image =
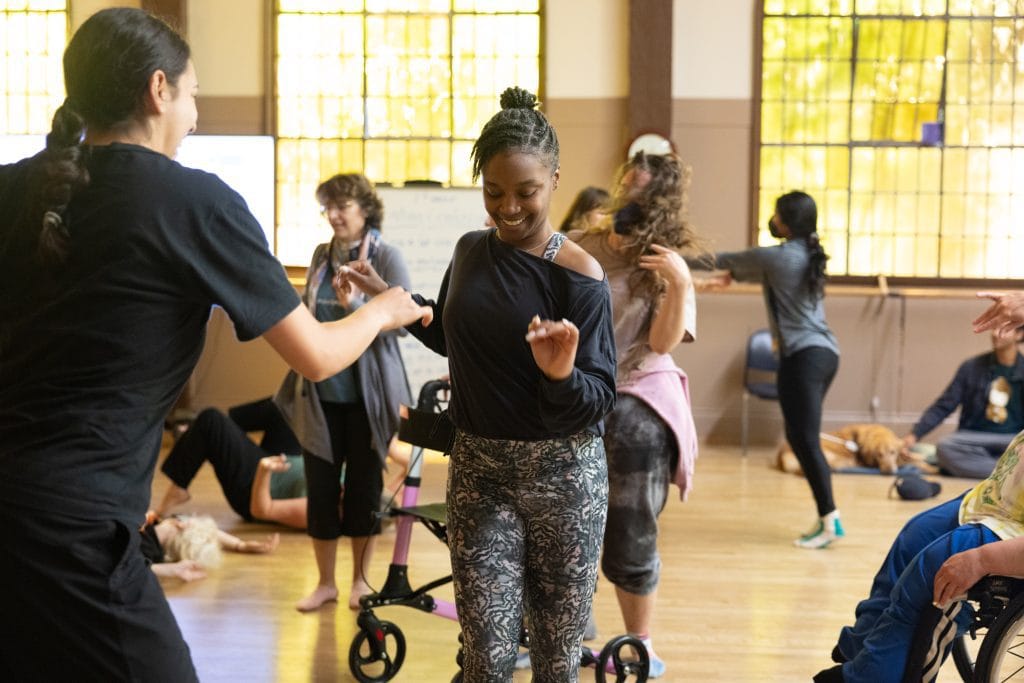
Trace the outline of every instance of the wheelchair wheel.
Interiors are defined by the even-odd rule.
[[[978,646],[976,639],[972,639],[967,633],[956,638],[952,643],[950,654],[959,675],[964,683],[972,683],[974,679],[974,672]]]
[[[1011,601],[990,626],[979,651],[974,670],[974,680],[982,682],[997,681],[1024,681],[1024,594],[1019,594]]]
[[[636,638],[629,636],[621,636],[608,642],[602,650],[598,658],[595,673],[596,683],[605,683],[610,680],[619,683],[633,682],[638,683],[645,683],[648,679],[650,662],[646,647]],[[607,678],[605,674],[612,674],[614,679]]]
[[[361,628],[354,638],[349,651],[349,663],[351,674],[362,683],[374,683],[390,681],[397,674],[404,661],[406,645],[404,635],[395,624],[381,620],[378,633],[372,634]]]

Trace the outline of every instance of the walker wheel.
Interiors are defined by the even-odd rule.
[[[643,643],[636,638],[629,636],[620,636],[608,642],[599,654],[595,675],[596,683],[607,683],[606,673],[616,676],[612,680],[616,683],[632,682],[637,683],[644,683],[648,680],[650,663],[648,652]]]
[[[391,622],[381,621],[377,630],[373,633],[363,629],[359,630],[354,638],[349,651],[349,664],[351,672],[356,679],[362,683],[374,683],[390,681],[397,674],[404,661],[406,645],[404,636],[399,628]]]

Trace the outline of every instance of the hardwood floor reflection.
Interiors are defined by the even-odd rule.
[[[655,646],[667,665],[666,681],[808,681],[815,672],[830,665],[829,654],[840,627],[849,622],[896,532],[910,515],[955,495],[972,483],[966,480],[942,479],[943,491],[938,499],[913,503],[888,497],[891,477],[841,474],[833,482],[848,536],[834,548],[813,552],[792,547],[790,541],[811,526],[815,512],[805,480],[770,469],[768,449],[754,450],[744,459],[736,448],[704,447],[697,465],[696,485],[688,503],[680,502],[675,487],[661,520],[662,579],[654,632]],[[283,542],[272,556],[227,555],[224,565],[204,580],[189,584],[167,579],[164,586],[203,681],[291,682],[306,681],[352,681],[347,656],[356,630],[354,614],[342,602],[308,615],[297,612],[293,604],[314,586],[316,575],[309,539],[302,533],[242,522],[226,507],[210,468],[204,467],[192,488],[193,498],[183,510],[212,514],[223,528],[246,538],[281,530]],[[404,607],[381,608],[377,615],[396,624],[404,634],[408,651],[395,681],[448,682],[456,670],[457,624]],[[409,564],[410,581],[415,587],[448,573],[447,549],[423,527],[414,532]],[[612,587],[601,579],[594,603],[600,633],[596,648],[622,629]],[[442,500],[446,462],[438,456],[427,458],[421,503]],[[382,535],[369,580],[375,587],[385,580],[396,534],[391,529]],[[344,579],[351,571],[347,549],[338,553],[338,577]],[[959,681],[950,661],[940,674],[939,682]],[[153,489],[161,492],[166,481],[158,472]],[[447,585],[434,595],[451,600],[451,588]],[[515,681],[529,681],[529,672],[517,672]],[[580,680],[594,680],[588,670]]]

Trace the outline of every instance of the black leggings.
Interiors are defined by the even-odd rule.
[[[193,424],[181,437],[169,453],[162,466],[162,472],[178,486],[187,489],[204,462],[209,461],[213,468],[224,495],[232,509],[246,521],[253,521],[250,511],[251,494],[252,486],[260,461],[267,453],[254,443],[241,428],[225,415],[216,409],[208,408],[199,413]]]
[[[831,472],[820,446],[820,437],[823,400],[838,368],[838,355],[828,348],[820,347],[808,347],[781,359],[777,375],[777,383],[780,406],[783,414],[786,437],[803,470],[814,496],[819,516],[824,516],[836,509],[832,493]]]

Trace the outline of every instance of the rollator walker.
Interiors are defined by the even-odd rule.
[[[423,451],[427,448],[445,453],[449,451],[453,435],[451,424],[442,414],[443,402],[440,396],[450,388],[447,381],[431,380],[422,387],[415,410],[402,405],[399,439],[413,445],[409,469],[405,478],[401,507],[393,508],[387,513],[397,518],[396,540],[387,578],[381,591],[362,596],[357,617],[358,631],[352,641],[349,652],[349,667],[354,677],[363,683],[389,682],[399,673],[406,656],[406,641],[402,630],[393,622],[379,619],[374,611],[380,607],[407,606],[451,620],[458,621],[455,603],[435,598],[429,592],[453,581],[451,574],[429,582],[415,589],[410,586],[408,575],[408,555],[414,522],[419,521],[440,540],[447,544],[445,503],[418,505]],[[649,655],[639,639],[628,636],[618,636],[608,641],[600,651],[582,647],[581,666],[594,667],[596,683],[633,681],[643,683],[649,676]],[[452,683],[462,683],[462,651],[461,646],[455,660],[459,669],[452,679]],[[519,644],[528,648],[529,636],[525,627]]]

